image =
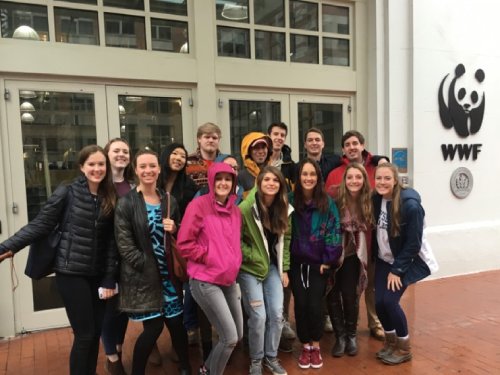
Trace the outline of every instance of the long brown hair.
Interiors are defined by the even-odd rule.
[[[121,142],[127,145],[127,146],[129,150],[129,163],[125,168],[123,174],[123,176],[126,181],[133,182],[135,178],[134,169],[133,170],[132,159],[132,155],[131,151],[130,146],[127,140],[126,140],[122,138],[118,137],[116,138],[110,139],[107,143],[104,148],[104,151],[106,155],[109,159],[109,152],[112,144],[116,142]]]
[[[279,169],[269,165],[262,168],[256,179],[257,190],[256,193],[257,199],[256,199],[261,216],[261,221],[264,227],[269,230],[269,231],[278,235],[284,234],[288,228],[288,204],[287,187],[285,179]],[[264,177],[267,173],[271,173],[278,178],[280,186],[278,192],[274,198],[270,208],[266,207],[263,202],[264,196],[261,189],[261,185]],[[273,215],[271,216],[269,211],[273,211]]]
[[[388,169],[392,172],[395,183],[392,194],[392,201],[390,207],[391,222],[390,235],[392,237],[396,237],[400,234],[401,204],[401,197],[400,199],[401,190],[404,189],[400,183],[399,178],[398,170],[393,164],[389,163],[382,163],[377,166],[375,172],[375,176],[379,169],[384,168]]]
[[[374,225],[373,212],[373,206],[371,198],[371,189],[366,171],[362,164],[355,162],[353,162],[348,164],[344,172],[340,186],[338,195],[337,202],[341,217],[344,217],[346,210],[350,207],[355,207],[356,213],[360,221],[370,226]],[[360,171],[363,177],[363,185],[357,197],[353,198],[346,186],[346,182],[347,174],[350,169],[356,169]]]
[[[107,155],[101,147],[97,145],[89,145],[82,148],[79,153],[78,160],[78,164],[81,168],[88,158],[93,154],[98,152],[102,153],[105,157],[106,163],[106,174],[103,180],[99,183],[98,190],[98,195],[101,199],[101,213],[105,216],[112,215],[116,204],[117,197],[115,188],[112,179],[112,175],[110,163],[109,159]]]
[[[322,174],[318,163],[314,160],[310,158],[304,158],[298,165],[298,180],[295,187],[294,196],[294,200],[293,205],[295,209],[299,212],[303,212],[305,208],[305,200],[304,191],[300,180],[303,169],[306,164],[310,164],[314,167],[317,177],[317,183],[313,190],[312,201],[315,207],[322,213],[327,213],[329,205],[327,193],[325,192]]]

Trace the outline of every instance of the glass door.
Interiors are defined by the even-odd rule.
[[[221,97],[219,103],[222,117],[220,123],[223,135],[221,142],[221,151],[228,152],[240,158],[241,148],[241,142],[244,136],[250,132],[259,131],[267,134],[267,129],[270,124],[274,122],[280,122],[289,123],[289,103],[288,95],[267,93],[251,93],[229,92],[221,92]],[[293,135],[289,134],[287,138],[288,143]]]
[[[104,86],[99,86],[20,81],[6,81],[6,88],[11,95],[7,103],[8,144],[10,159],[10,182],[6,183],[8,215],[12,234],[35,217],[48,198],[60,183],[72,180],[78,173],[76,162],[78,152],[84,145],[97,143],[102,144],[108,139],[106,116]],[[56,288],[54,274],[38,281],[32,280],[23,274],[28,253],[26,249],[17,254],[14,260],[19,278],[19,285],[14,294],[16,322],[16,332],[36,330],[60,326],[68,324],[61,300]]]
[[[117,86],[106,86],[106,93],[110,131],[110,138],[119,137],[126,139],[130,145],[132,154],[139,149],[147,147],[160,154],[164,147],[174,142],[183,143],[188,150],[194,150],[196,143],[195,131],[192,126],[192,106],[191,89],[160,89]]]
[[[305,157],[304,142],[304,137],[307,130],[312,127],[318,128],[323,132],[325,144],[324,153],[333,153],[342,154],[341,145],[341,138],[344,132],[351,128],[351,117],[349,109],[350,98],[346,97],[300,96],[298,95],[290,95],[291,121],[296,127],[296,134],[299,136],[294,139],[292,148],[293,152],[294,160],[299,160]]]

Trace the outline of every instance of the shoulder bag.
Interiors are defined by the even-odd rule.
[[[64,213],[62,221],[58,223],[54,229],[48,235],[37,240],[30,245],[27,262],[25,270],[25,274],[32,279],[39,280],[53,273],[53,268],[56,255],[62,235],[62,231],[67,220],[69,211],[71,208],[72,194],[69,188],[68,190],[63,210]]]
[[[174,236],[169,233],[165,232],[164,239],[164,245],[165,251],[167,255],[167,263],[170,263],[172,266],[168,268],[172,269],[174,274],[179,281],[184,282],[188,282],[187,268],[187,264],[186,259],[182,257],[179,253]],[[166,192],[166,206],[167,213],[166,218],[170,218],[170,193]]]

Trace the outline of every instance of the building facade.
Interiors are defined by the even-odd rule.
[[[265,130],[272,121],[283,121],[289,125],[288,139],[295,161],[302,157],[304,131],[313,125],[325,131],[327,151],[340,152],[340,137],[345,130],[356,129],[366,135],[368,150],[395,158],[400,165],[403,177],[421,193],[427,214],[427,232],[441,266],[437,277],[472,272],[500,267],[500,258],[494,256],[494,245],[499,238],[499,216],[494,207],[491,186],[498,178],[485,163],[494,159],[492,141],[498,131],[493,125],[498,114],[493,104],[498,54],[493,48],[496,25],[493,19],[497,6],[494,0],[343,0],[30,0],[22,1],[0,1],[0,121],[0,205],[1,241],[8,237],[35,216],[48,195],[62,181],[74,175],[76,154],[83,145],[91,143],[105,144],[108,139],[119,136],[128,139],[133,149],[147,146],[157,151],[174,141],[182,141],[190,151],[196,148],[196,128],[207,120],[219,124],[222,130],[221,150],[238,154],[241,139],[248,131]],[[0,265],[0,283],[17,287],[0,291],[0,336],[68,324],[54,289],[53,277],[34,282],[22,274],[28,251],[19,252],[14,260],[19,279],[13,281],[8,261]],[[442,114],[451,110],[450,98],[468,98],[459,87],[477,98],[471,108],[484,108],[478,132],[459,135]],[[467,167],[475,181],[468,197],[459,199],[450,190],[450,176],[457,167]],[[459,64],[464,65],[466,73],[455,78]],[[463,115],[470,127],[472,109]],[[482,70],[483,80],[474,79],[475,71]]]

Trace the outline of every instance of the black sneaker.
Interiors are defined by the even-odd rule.
[[[282,338],[280,340],[279,347],[279,351],[283,352],[288,353],[292,352],[293,348],[293,340],[290,340]]]

